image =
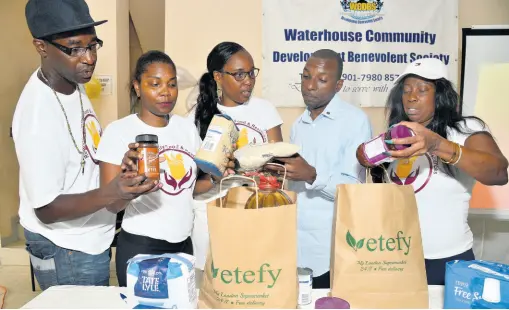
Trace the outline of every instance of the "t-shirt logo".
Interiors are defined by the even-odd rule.
[[[95,157],[99,144],[102,134],[102,129],[96,116],[91,110],[86,110],[85,113],[84,123],[85,127],[84,129],[83,136],[85,140],[85,149],[88,154],[94,163],[99,164]]]
[[[184,190],[192,188],[196,179],[196,173],[193,169],[194,165],[193,156],[186,150],[180,147],[173,147],[175,146],[161,149],[159,156],[164,156],[165,160],[161,168],[164,169],[164,177],[162,191],[167,194],[173,196],[178,195],[184,191]]]
[[[239,135],[237,142],[237,148],[240,148],[249,144],[259,144],[267,142],[265,131],[260,129],[253,124],[248,122],[240,121],[236,121],[235,123],[240,130]]]
[[[423,154],[425,155],[413,157],[408,159],[399,159],[390,164],[389,171],[388,171],[392,182],[399,185],[412,185],[415,193],[421,191],[428,183],[433,173],[432,157],[427,154]]]

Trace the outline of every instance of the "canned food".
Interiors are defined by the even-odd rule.
[[[312,289],[313,275],[313,271],[309,268],[304,268],[298,267],[299,294],[298,299],[298,305],[309,305],[312,301]]]

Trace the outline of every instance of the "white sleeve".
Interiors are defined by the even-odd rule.
[[[28,108],[16,115],[15,121],[13,124],[13,137],[15,144],[15,148],[20,169],[20,174],[26,194],[33,208],[38,208],[46,206],[62,194],[65,182],[66,168],[68,164],[69,158],[68,130],[62,126],[60,122],[50,117],[40,109],[36,108]],[[44,102],[34,102],[34,107]]]
[[[264,100],[265,104],[263,105],[263,109],[260,111],[262,115],[259,115],[260,119],[264,120],[266,130],[268,130],[280,125],[284,123],[277,110],[277,109],[271,102]]]
[[[96,157],[99,161],[116,165],[121,165],[124,155],[128,150],[128,144],[135,141],[124,141],[121,134],[117,124],[113,123],[107,126],[101,137],[97,152]]]
[[[452,131],[452,135],[450,140],[460,144],[460,145],[464,145],[467,138],[476,133],[481,132],[486,132],[491,133],[487,125],[485,125],[477,119],[467,118],[464,123],[462,120],[458,125],[464,133],[458,132],[454,130]]]

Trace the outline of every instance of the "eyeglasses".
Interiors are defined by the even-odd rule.
[[[243,81],[249,74],[249,76],[251,79],[255,79],[259,72],[259,70],[258,68],[254,68],[250,71],[248,72],[240,71],[236,72],[232,72],[220,71],[227,74],[233,76],[236,81]]]
[[[72,47],[72,48],[64,46],[52,41],[46,41],[51,44],[66,54],[73,57],[80,57],[86,54],[89,49],[94,55],[103,45],[103,41],[99,39],[96,39],[97,42],[89,45],[90,46],[84,47]]]

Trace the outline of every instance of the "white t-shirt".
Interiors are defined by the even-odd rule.
[[[444,169],[444,165],[436,155],[425,154],[408,160],[398,160],[390,164],[388,171],[393,183],[404,185],[412,185],[415,191],[423,243],[424,255],[426,259],[437,259],[450,257],[464,252],[472,248],[473,242],[473,236],[467,221],[470,200],[475,179],[453,166],[454,177],[447,175]],[[482,131],[489,131],[487,127],[483,128],[482,124],[473,119],[468,119],[466,125],[468,134],[463,134],[449,128],[448,133],[448,140],[464,145],[465,141],[472,133]],[[461,126],[465,129],[465,124],[460,121]]]
[[[197,167],[194,161],[194,157],[201,144],[201,140],[194,125],[189,120],[177,115],[172,115],[166,127],[153,127],[144,123],[135,113],[122,119],[115,121],[108,125],[102,137],[97,156],[100,161],[120,166],[124,154],[128,149],[128,144],[134,142],[137,135],[144,134],[153,134],[158,136],[159,156],[163,156],[168,159],[160,164],[162,188],[156,192],[141,196],[130,202],[126,209],[122,224],[122,228],[129,233],[167,241],[173,243],[181,242],[191,235],[193,219],[193,195],[197,174]]]
[[[71,95],[57,94],[66,112],[73,136],[80,151],[82,150],[82,140],[86,138],[84,173],[81,168],[81,157],[72,141],[64,114],[60,105],[52,90],[39,79],[35,71],[25,86],[17,104],[13,120],[13,137],[20,169],[19,189],[20,201],[19,213],[21,225],[28,230],[42,235],[60,247],[92,254],[99,254],[109,248],[113,239],[115,224],[115,215],[103,209],[93,214],[73,220],[44,225],[37,217],[34,210],[47,205],[60,195],[82,193],[99,188],[99,168],[95,157],[102,131],[92,106],[82,86],[80,88],[85,114],[85,128],[82,127],[81,108],[78,90]]]
[[[269,142],[267,136],[267,131],[283,123],[283,122],[275,106],[270,101],[255,97],[251,97],[249,101],[241,105],[234,107],[229,107],[218,104],[218,109],[224,114],[226,114],[232,118],[237,126],[240,132],[239,138],[237,142],[237,149],[248,144],[260,144]],[[194,122],[195,116],[195,111],[193,108],[188,117]]]

